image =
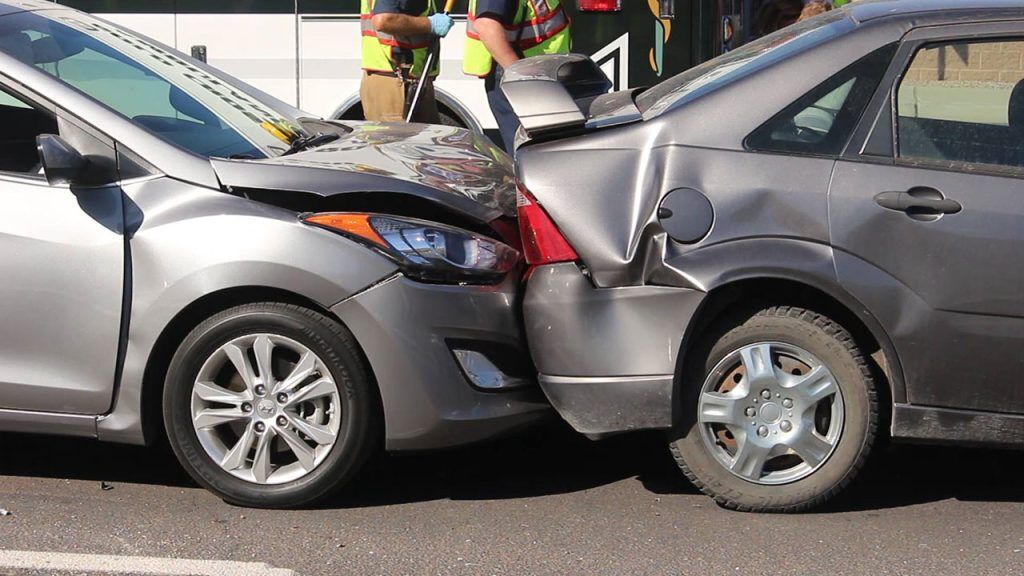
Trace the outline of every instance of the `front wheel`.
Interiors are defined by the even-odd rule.
[[[377,412],[372,384],[352,336],[340,323],[314,311],[286,304],[264,303],[239,306],[215,315],[195,328],[180,346],[171,363],[164,388],[164,420],[170,443],[180,462],[196,481],[231,503],[255,507],[299,507],[323,498],[348,481],[358,470],[376,444]]]
[[[699,488],[726,508],[746,511],[797,512],[822,504],[850,483],[863,464],[875,439],[878,412],[874,380],[865,358],[847,331],[830,318],[806,309],[779,306],[768,308],[717,325],[693,352],[684,374],[681,395],[682,424],[674,430],[670,448],[681,470]]]

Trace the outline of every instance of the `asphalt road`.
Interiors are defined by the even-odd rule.
[[[312,511],[256,511],[229,506],[192,484],[169,455],[160,452],[81,440],[0,434],[0,506],[12,514],[0,517],[0,574],[44,574],[46,570],[3,570],[3,552],[13,550],[265,563],[300,575],[445,574],[746,574],[912,574],[971,575],[1024,573],[1024,459],[1020,453],[903,446],[884,447],[848,496],[821,512],[794,516],[752,515],[723,511],[684,482],[655,433],[591,442],[557,424],[523,437],[451,451],[383,458],[348,494]]]

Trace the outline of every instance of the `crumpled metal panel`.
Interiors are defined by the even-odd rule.
[[[482,135],[460,128],[438,125],[359,122],[347,124],[353,130],[332,143],[292,155],[260,160],[211,160],[222,184],[233,188],[312,193],[321,196],[377,191],[413,195],[438,203],[472,218],[486,222],[501,216],[514,216],[516,212],[515,181],[511,159]]]

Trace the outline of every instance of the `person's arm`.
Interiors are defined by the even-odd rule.
[[[504,27],[500,21],[487,16],[478,16],[474,22],[479,37],[493,58],[502,68],[506,68],[513,63],[520,59],[513,47],[508,41]]]
[[[427,17],[419,16],[413,16],[397,13],[381,13],[372,15],[372,23],[374,28],[381,32],[396,36],[409,36],[430,34],[432,30],[430,21]]]

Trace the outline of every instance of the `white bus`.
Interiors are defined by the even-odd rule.
[[[359,0],[55,0],[59,3],[90,12],[195,56],[303,110],[326,118],[359,119],[363,116],[358,94],[361,74]],[[739,17],[732,5],[761,2],[754,0],[562,0],[573,21],[574,51],[590,54],[600,63],[618,88],[652,84],[712,56],[723,47],[719,32],[724,19]],[[465,11],[469,0],[457,1],[456,26],[442,42],[441,57],[442,72],[435,86],[443,121],[489,132],[496,126],[486,101],[482,80],[461,73],[465,34]],[[730,36],[737,23],[729,21]]]

